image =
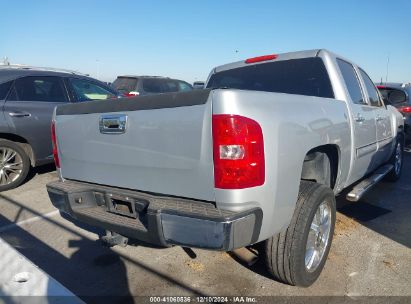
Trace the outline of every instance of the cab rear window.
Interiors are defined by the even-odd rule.
[[[219,72],[212,75],[207,85],[208,88],[230,88],[246,90],[274,92],[292,94],[330,98],[334,98],[334,95],[328,74],[324,64],[321,58],[316,57],[314,58],[307,58],[286,60],[246,66]]]

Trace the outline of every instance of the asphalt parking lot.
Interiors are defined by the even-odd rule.
[[[259,261],[250,266],[234,254],[197,250],[184,250],[180,247],[166,248],[155,248],[142,244],[132,246],[107,248],[98,243],[98,235],[104,232],[89,227],[79,226],[61,217],[50,203],[45,187],[46,183],[57,178],[51,166],[42,168],[26,183],[17,189],[0,193],[0,237],[86,302],[102,303],[107,296],[120,296],[131,300],[132,296],[188,295],[231,296],[353,296],[411,296],[411,152],[406,152],[402,178],[397,184],[380,183],[359,203],[349,203],[341,196],[338,200],[339,210],[335,235],[330,254],[324,270],[318,281],[309,288],[298,288],[285,285],[270,279]],[[100,298],[88,298],[91,296],[105,296]]]

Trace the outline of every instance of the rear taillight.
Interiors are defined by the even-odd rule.
[[[405,106],[398,108],[398,110],[402,113],[411,113],[411,106]]]
[[[59,168],[60,168],[60,164],[58,154],[58,150],[56,136],[55,126],[55,122],[53,119],[51,126],[51,135],[52,139],[53,155],[56,167]]]
[[[124,96],[127,97],[135,97],[139,95],[139,92],[135,91],[130,91],[132,92],[125,93]]]
[[[262,130],[259,124],[253,120],[242,116],[221,114],[219,115],[213,115],[212,121],[213,137],[213,147],[215,187],[223,189],[241,189],[263,185],[265,180],[265,169],[264,146]]]

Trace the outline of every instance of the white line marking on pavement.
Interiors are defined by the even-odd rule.
[[[10,224],[2,227],[0,227],[0,233],[1,233],[14,228],[19,227],[26,224],[35,222],[41,220],[45,218],[51,217],[57,214],[59,214],[59,210],[54,210],[54,211],[44,214],[40,216],[36,216],[19,222]]]
[[[78,298],[64,286],[46,273],[7,243],[0,238],[0,250],[2,257],[0,260],[0,298],[6,303],[20,303],[24,302],[35,303],[74,303],[79,304],[84,302]],[[24,298],[21,297],[32,297],[36,296],[41,298],[34,299]]]

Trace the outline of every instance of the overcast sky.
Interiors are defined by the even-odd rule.
[[[81,0],[52,1],[0,0],[0,57],[7,56],[12,63],[72,69],[80,71],[105,81],[111,81],[120,74],[159,75],[179,78],[189,82],[206,79],[211,69],[215,66],[260,55],[319,48],[326,48],[352,60],[365,69],[376,82],[385,79],[388,55],[389,59],[388,81],[411,82],[411,25],[410,21],[411,1],[404,0],[378,1],[250,1],[181,1]]]

